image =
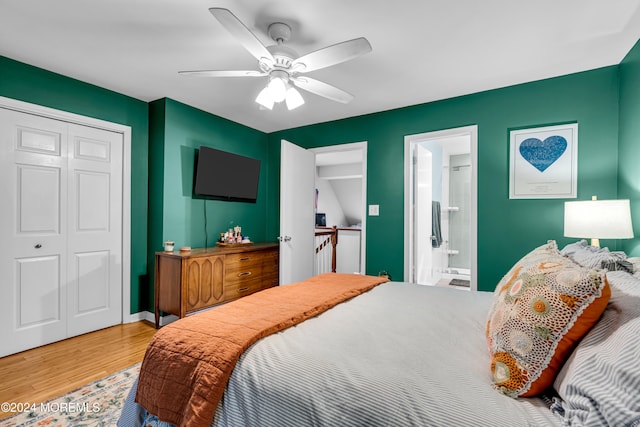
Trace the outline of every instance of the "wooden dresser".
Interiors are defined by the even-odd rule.
[[[155,326],[159,328],[160,311],[182,317],[199,310],[227,302],[273,286],[277,286],[279,282],[279,245],[275,243],[258,243],[251,245],[194,249],[187,252],[156,252],[155,259]]]

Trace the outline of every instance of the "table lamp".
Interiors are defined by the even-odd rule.
[[[622,239],[634,237],[631,217],[629,200],[598,200],[594,195],[590,201],[577,201],[565,202],[564,213],[564,237],[591,238],[591,246],[599,247],[599,239]]]

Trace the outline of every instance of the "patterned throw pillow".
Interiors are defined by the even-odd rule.
[[[610,289],[603,271],[582,267],[559,253],[555,241],[535,249],[515,264],[498,285],[494,294],[494,302],[489,314],[486,332],[491,359],[491,369],[494,385],[500,392],[512,397],[527,397],[539,394],[552,384],[557,373],[575,345],[597,321],[606,307],[610,294]]]

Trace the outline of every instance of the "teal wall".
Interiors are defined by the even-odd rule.
[[[148,182],[148,110],[147,103],[92,85],[0,56],[0,96],[11,98],[56,109],[120,124],[131,126],[131,288],[131,312],[134,313],[147,308],[145,293],[148,287],[147,266],[147,204]]]
[[[493,290],[498,281],[519,258],[548,239],[556,239],[561,246],[571,241],[563,237],[563,199],[527,200],[510,200],[508,196],[508,174],[509,166],[508,129],[572,122],[579,123],[578,164],[578,199],[589,199],[593,194],[602,199],[617,197],[618,129],[618,67],[614,66],[591,71],[373,114],[275,132],[269,135],[271,172],[269,184],[271,191],[277,192],[280,139],[285,139],[307,148],[363,141],[368,141],[367,204],[380,204],[380,217],[367,217],[367,274],[376,274],[381,270],[387,270],[395,280],[402,280],[404,268],[404,136],[408,135],[476,124],[478,132],[478,289]],[[269,226],[277,227],[278,205],[269,207]],[[614,246],[616,241],[602,243]]]
[[[640,97],[640,40],[620,64],[620,121],[619,125],[620,139],[618,185],[619,198],[629,198],[631,202],[632,219],[634,224],[634,236],[640,236]],[[631,256],[640,256],[640,238],[628,240],[623,240],[623,249]]]
[[[243,233],[255,241],[275,241],[276,234],[267,235],[266,227],[268,155],[267,135],[261,132],[166,98],[150,103],[151,124],[150,128],[149,237],[149,265],[153,265],[154,251],[162,250],[163,242],[172,239],[177,246],[205,247],[205,205],[208,246],[214,246],[219,233],[237,225],[242,226]],[[202,145],[261,160],[261,167],[257,201],[253,203],[210,200],[192,197],[195,155],[196,151]],[[149,307],[153,307],[150,294]]]
[[[254,240],[273,241],[279,233],[279,169],[280,139],[284,138],[308,148],[362,141],[368,141],[367,203],[380,205],[380,216],[367,218],[367,271],[370,275],[386,269],[397,280],[403,279],[404,261],[404,136],[431,131],[476,124],[479,130],[478,153],[479,236],[478,281],[480,290],[491,290],[512,264],[532,248],[554,238],[562,245],[571,241],[562,236],[563,200],[508,200],[508,129],[568,122],[579,123],[578,166],[578,199],[587,199],[596,194],[599,198],[630,197],[636,212],[640,212],[640,176],[636,163],[640,156],[640,119],[640,48],[636,45],[621,65],[358,117],[266,134],[169,99],[147,103],[98,87],[5,58],[0,56],[0,95],[130,126],[132,130],[132,160],[131,313],[152,308],[153,291],[148,273],[153,273],[153,255],[167,238],[179,245],[204,246],[204,210],[206,204],[209,241],[231,225],[240,225]],[[207,201],[191,198],[195,151],[201,144],[259,159],[262,163],[257,203]],[[632,253],[640,250],[633,241],[602,241],[614,250],[617,244]]]

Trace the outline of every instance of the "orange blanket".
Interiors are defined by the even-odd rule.
[[[136,401],[149,412],[168,422],[181,426],[209,426],[236,362],[244,351],[259,339],[287,328],[319,314],[386,281],[386,278],[346,274],[327,273],[295,284],[271,288],[248,296],[215,309],[182,319],[164,327],[157,332],[146,351],[139,378]]]

